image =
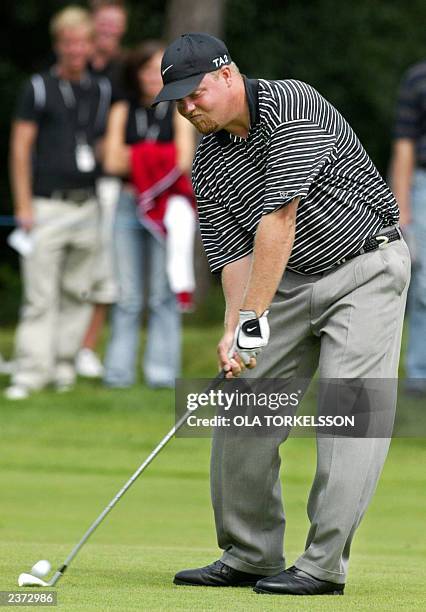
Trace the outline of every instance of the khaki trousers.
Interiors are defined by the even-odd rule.
[[[27,257],[21,259],[23,285],[23,304],[16,336],[16,370],[13,376],[13,383],[24,385],[31,389],[40,389],[50,382],[58,381],[72,383],[75,377],[74,360],[90,318],[91,308],[87,301],[93,282],[93,264],[97,246],[98,226],[98,208],[96,199],[90,199],[80,205],[65,201],[43,198],[35,198],[33,204],[35,216],[35,226],[32,232],[34,240],[34,251]]]
[[[407,246],[403,241],[396,241],[387,247],[357,257],[329,273],[307,276],[286,271],[270,309],[271,340],[260,356],[257,367],[244,375],[250,378],[311,378],[317,369],[321,378],[397,378],[403,319],[410,272],[410,261]],[[235,569],[258,574],[273,575],[284,569],[283,544],[285,523],[279,474],[280,464],[279,447],[285,438],[243,436],[236,439],[223,428],[217,428],[213,439],[211,469],[211,489],[219,546],[225,551],[221,560]],[[294,562],[297,567],[320,579],[338,583],[345,583],[352,538],[372,497],[388,451],[390,438],[321,437],[317,436],[317,468],[308,503],[308,514],[311,524],[304,553]],[[383,397],[383,405],[392,420],[397,396],[394,391]]]

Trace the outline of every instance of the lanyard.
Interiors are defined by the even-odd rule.
[[[83,131],[89,125],[90,111],[90,99],[89,101],[86,95],[77,100],[70,82],[62,79],[59,79],[59,87],[65,106],[72,118],[76,120],[77,127],[79,131]],[[89,77],[85,77],[85,82],[90,82]]]

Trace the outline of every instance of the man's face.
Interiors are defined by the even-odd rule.
[[[59,62],[72,72],[78,72],[83,70],[86,66],[89,60],[92,50],[92,35],[90,31],[85,25],[80,26],[62,28],[58,33],[55,45],[55,50],[58,56]]]
[[[113,55],[119,50],[121,41],[126,29],[126,13],[119,7],[107,6],[99,9],[93,14],[93,19],[95,38],[95,44],[97,49],[107,55]]]
[[[232,109],[229,103],[229,88],[227,78],[229,75],[229,69],[223,69],[213,74],[207,73],[197,88],[189,95],[177,101],[177,108],[180,114],[190,121],[199,132],[205,135],[216,132],[226,126],[230,121],[232,117]]]

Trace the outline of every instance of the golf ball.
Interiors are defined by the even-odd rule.
[[[50,572],[51,568],[49,561],[45,560],[41,560],[34,564],[31,570],[31,574],[40,578],[45,576]]]

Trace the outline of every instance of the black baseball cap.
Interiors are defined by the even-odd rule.
[[[197,88],[206,73],[218,70],[221,66],[230,64],[232,60],[225,44],[219,39],[206,33],[191,33],[182,35],[167,47],[162,59],[161,70],[163,82],[163,87],[152,105],[158,104],[159,102],[180,99],[188,95]]]

